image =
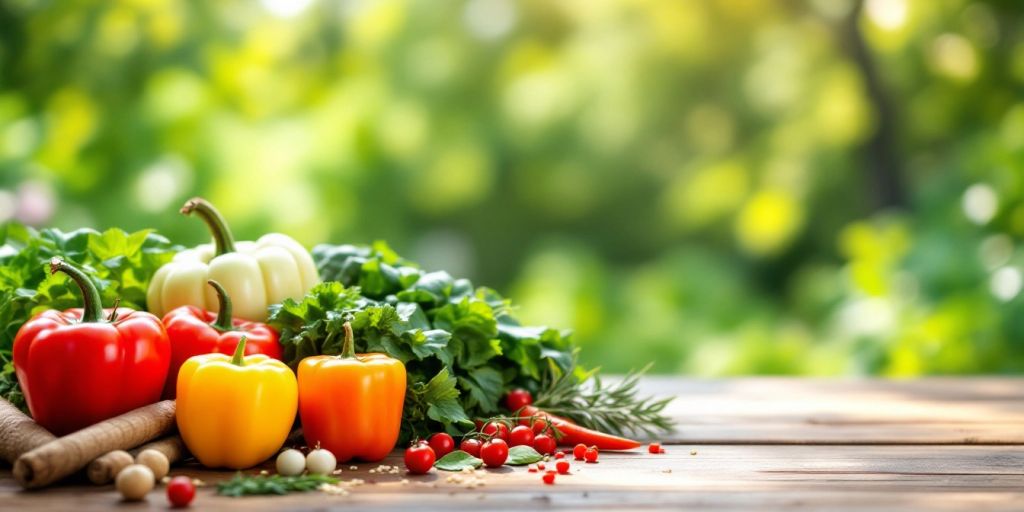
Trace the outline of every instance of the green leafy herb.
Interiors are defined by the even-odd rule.
[[[239,497],[249,495],[266,495],[270,494],[283,495],[294,492],[307,492],[315,490],[325,484],[338,484],[338,479],[323,475],[312,474],[295,476],[269,475],[260,475],[246,476],[239,472],[232,479],[218,484],[217,489],[218,494],[234,497]]]
[[[405,421],[410,424],[417,424],[422,423],[429,419],[446,425],[459,423],[468,425],[472,424],[458,399],[460,394],[456,387],[456,379],[450,376],[447,368],[443,368],[426,383],[416,382],[411,385],[407,394],[404,415]]]
[[[319,245],[312,252],[323,282],[314,288],[300,301],[289,300],[271,307],[270,323],[280,331],[286,362],[294,366],[304,357],[320,354],[341,353],[342,325],[348,319],[353,327],[357,352],[384,352],[406,363],[408,382],[402,431],[402,441],[443,430],[453,434],[464,433],[472,418],[490,417],[499,411],[502,395],[509,387],[522,387],[536,392],[565,374],[578,377],[574,384],[581,385],[593,374],[576,367],[575,348],[569,332],[548,327],[523,326],[513,317],[511,303],[492,289],[474,286],[468,279],[456,279],[444,271],[426,272],[394,252],[381,241],[371,247],[350,245]],[[620,408],[635,409],[637,403],[648,403],[635,397],[635,388],[618,394]],[[639,420],[629,420],[624,427],[635,428],[637,421],[655,420],[657,426],[668,422],[657,410]],[[588,416],[580,421],[585,426],[598,427]],[[560,396],[574,397],[565,392]]]
[[[534,405],[553,414],[566,417],[578,423],[600,431],[618,435],[645,433],[652,435],[672,430],[671,422],[662,412],[671,401],[672,397],[657,400],[649,397],[641,399],[637,397],[637,385],[641,376],[648,368],[629,374],[617,382],[608,385],[594,371],[584,372],[560,372],[556,367],[545,376],[540,392],[536,395]]]
[[[0,374],[0,396],[8,400],[11,404],[27,413],[28,411],[24,396],[21,390],[14,370],[12,361],[8,360],[6,355],[0,353],[0,360],[3,364]]]
[[[447,471],[460,471],[465,468],[469,467],[474,469],[481,467],[483,463],[482,459],[473,456],[468,453],[461,450],[456,450],[447,454],[440,459],[436,461],[434,465],[437,469]]]
[[[543,456],[532,447],[524,445],[517,446],[514,446],[509,449],[508,457],[505,464],[514,466],[525,465],[535,463],[543,459]]]
[[[82,305],[79,290],[63,274],[51,275],[45,269],[51,257],[60,256],[87,273],[100,290],[104,307],[110,307],[119,297],[121,306],[144,310],[149,281],[158,268],[171,259],[177,250],[167,239],[149,230],[127,233],[119,229],[111,229],[101,233],[91,229],[81,229],[66,233],[55,229],[37,230],[11,222],[0,230],[0,359],[9,362],[14,337],[20,327],[37,313],[46,309],[65,309]],[[0,395],[15,403],[23,403],[12,366],[6,363],[0,375]]]

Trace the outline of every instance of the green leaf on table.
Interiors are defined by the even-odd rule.
[[[543,459],[543,456],[532,447],[525,445],[520,445],[511,447],[505,464],[515,466],[526,465],[538,462]]]
[[[475,457],[464,451],[460,450],[456,450],[447,454],[440,459],[436,461],[434,465],[437,469],[447,471],[460,471],[467,467],[475,469],[481,467],[483,463],[482,459]]]
[[[283,495],[294,492],[310,492],[318,489],[323,485],[333,485],[338,483],[338,479],[326,475],[310,474],[293,476],[273,475],[256,475],[248,476],[238,472],[232,479],[217,484],[217,493],[224,496],[239,497],[250,495]]]

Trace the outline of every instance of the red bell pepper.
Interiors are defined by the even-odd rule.
[[[208,284],[213,287],[217,294],[219,307],[217,314],[194,306],[182,306],[167,313],[162,319],[171,343],[171,359],[170,368],[163,394],[164,398],[175,398],[176,386],[179,369],[188,358],[196,355],[212,353],[233,354],[241,338],[246,336],[245,355],[262,354],[280,360],[282,356],[282,349],[277,332],[266,324],[232,318],[232,303],[224,288],[217,281],[209,280]]]
[[[50,274],[62,272],[68,275],[81,290],[84,308],[63,311],[47,310],[25,323],[16,334],[13,346],[13,362],[22,390],[35,421],[56,435],[60,436],[159,400],[168,369],[171,348],[166,333],[157,316],[127,308],[102,309],[100,293],[87,275],[59,258],[53,258],[50,263]]]
[[[597,431],[580,426],[568,419],[548,413],[532,405],[526,405],[518,411],[521,422],[528,422],[530,418],[534,417],[546,419],[562,435],[558,439],[558,443],[562,445],[575,445],[580,443],[590,446],[596,446],[602,450],[627,450],[639,447],[641,443],[637,441]]]

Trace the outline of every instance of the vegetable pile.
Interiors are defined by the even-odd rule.
[[[544,326],[524,326],[515,318],[511,302],[490,288],[474,286],[469,280],[455,278],[443,271],[425,271],[381,242],[369,246],[320,244],[311,252],[321,284],[268,307],[268,324],[279,332],[284,362],[295,371],[304,357],[342,354],[347,322],[354,332],[356,353],[382,352],[402,362],[408,374],[399,444],[437,432],[459,435],[474,430],[474,420],[518,411],[502,401],[508,389],[524,389],[536,398],[532,415],[548,414],[556,428],[563,418],[582,426],[618,435],[661,432],[671,426],[662,411],[669,401],[637,397],[636,374],[608,386],[594,372],[577,366],[575,346],[568,331]],[[0,354],[6,367],[0,374],[0,395],[24,409],[24,401],[10,364],[11,343],[18,328],[40,311],[80,306],[78,288],[61,275],[52,276],[43,270],[52,257],[58,256],[81,270],[98,289],[103,307],[110,308],[119,296],[121,306],[147,310],[147,289],[160,267],[171,261],[180,248],[150,230],[128,233],[115,228],[102,233],[87,228],[67,233],[52,229],[36,230],[11,223],[0,234]]]

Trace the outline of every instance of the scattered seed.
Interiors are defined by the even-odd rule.
[[[326,484],[321,484],[318,488],[318,490],[327,494],[339,496],[347,496],[350,492],[341,485],[335,484]]]

